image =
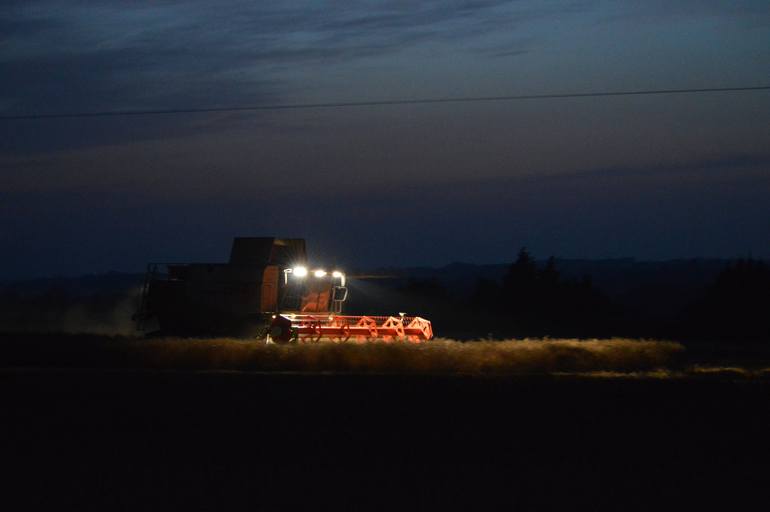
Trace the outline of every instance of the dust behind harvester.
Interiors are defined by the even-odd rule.
[[[149,264],[145,280],[140,308],[135,317],[140,330],[149,331],[155,329],[164,334],[193,336],[214,335],[258,336],[272,342],[345,341],[383,340],[388,341],[426,341],[433,337],[431,322],[417,316],[376,316],[370,315],[352,316],[343,314],[343,307],[348,295],[345,273],[337,269],[326,269],[308,265],[304,239],[254,238],[236,238],[233,243],[229,263],[189,263]]]

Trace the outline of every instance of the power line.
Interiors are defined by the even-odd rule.
[[[405,105],[426,104],[484,102],[527,100],[538,100],[572,98],[588,98],[622,96],[737,92],[770,90],[770,85],[757,86],[709,88],[668,89],[615,91],[516,95],[490,96],[448,97],[390,100],[319,103],[285,104],[200,108],[159,109],[153,110],[128,110],[62,113],[43,113],[0,116],[0,121],[19,120],[31,120],[135,116],[233,112],[283,110],[318,109],[348,108]]]

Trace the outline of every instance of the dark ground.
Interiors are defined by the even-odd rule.
[[[280,510],[294,508],[349,510],[383,509],[548,510],[764,509],[751,501],[767,498],[770,412],[770,382],[762,379],[605,379],[573,377],[478,377],[310,375],[102,370],[8,369],[0,371],[0,399],[3,405],[2,446],[6,501],[20,499],[23,505],[5,508],[53,510]]]

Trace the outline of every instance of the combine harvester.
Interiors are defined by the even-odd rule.
[[[236,238],[233,243],[229,262],[217,264],[200,263],[170,264],[149,263],[142,292],[140,307],[134,316],[138,329],[145,332],[154,330],[164,335],[199,336],[253,336],[276,343],[333,341],[340,342],[373,340],[423,342],[433,338],[431,322],[418,316],[374,316],[370,315],[352,316],[343,314],[343,306],[348,296],[345,274],[341,270],[311,267],[307,264],[305,241],[301,239],[258,238]]]

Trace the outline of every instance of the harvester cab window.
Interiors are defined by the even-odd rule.
[[[310,281],[302,298],[301,312],[305,313],[330,312],[329,301],[331,294],[331,283],[325,280]]]
[[[309,269],[304,266],[295,266],[283,270],[283,288],[280,311],[304,313],[326,313],[341,314],[342,306],[347,297],[347,289],[345,285],[345,276],[340,270],[328,271],[321,269]]]

